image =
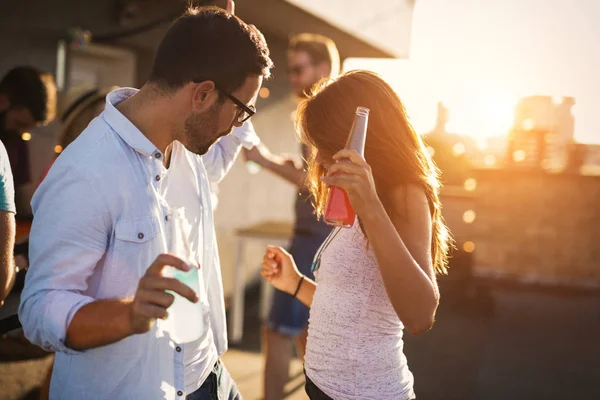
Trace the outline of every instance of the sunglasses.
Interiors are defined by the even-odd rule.
[[[239,111],[236,117],[236,121],[240,124],[244,123],[246,121],[256,114],[256,109],[254,105],[248,106],[229,92],[223,89],[221,85],[213,81],[216,89],[224,95],[230,100],[238,107]],[[203,79],[199,78],[192,81],[195,83],[201,83],[210,79]]]
[[[304,63],[306,64],[293,65],[288,67],[287,71],[288,75],[292,75],[296,76],[301,74],[305,68],[309,67],[314,65],[311,63]]]

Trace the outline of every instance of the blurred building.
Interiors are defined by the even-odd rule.
[[[589,144],[585,145],[581,145],[584,147],[583,161],[582,159],[583,164],[581,168],[581,173],[585,175],[600,175],[600,144],[593,145]]]
[[[600,144],[595,144],[597,145],[586,145],[586,159],[585,157],[586,164],[600,166]]]
[[[139,87],[149,75],[155,48],[173,19],[182,13],[189,0],[23,0],[0,2],[0,76],[16,65],[29,64],[53,73],[61,94],[81,87],[113,85]],[[295,33],[316,32],[332,37],[339,48],[341,57],[398,58],[408,57],[414,0],[380,0],[376,7],[356,0],[319,1],[315,0],[236,0],[236,15],[259,28],[267,39],[275,65],[272,79],[266,82],[257,106],[259,112],[253,120],[261,139],[275,152],[299,153],[298,144],[294,136],[285,132],[276,132],[272,127],[288,122],[295,103],[290,101],[286,73],[286,51],[288,38]],[[231,291],[230,273],[235,261],[235,229],[267,219],[289,221],[293,220],[293,198],[296,194],[295,188],[267,173],[250,175],[240,159],[220,186],[216,228],[220,246],[226,293]],[[56,124],[34,131],[28,144],[32,157],[32,172],[35,176],[52,158],[58,128]],[[248,251],[247,265],[253,268],[262,257],[262,248]],[[190,1],[198,5],[217,3],[224,6],[226,1]],[[241,203],[239,194],[243,192],[245,197]]]
[[[440,101],[437,104],[436,122],[434,128],[430,133],[433,134],[443,135],[448,133],[447,129],[447,125],[449,121],[450,117],[450,113],[448,108],[446,107],[444,103]]]
[[[465,177],[465,168],[470,168],[472,163],[482,162],[483,154],[480,148],[480,144],[472,137],[448,131],[447,125],[450,120],[450,111],[443,102],[437,102],[437,115],[435,124],[433,130],[426,134],[424,138],[435,161],[446,177],[446,184],[461,184]]]
[[[566,168],[568,163],[574,141],[574,125],[575,121],[572,112],[572,108],[575,104],[575,98],[567,97],[557,100],[549,96],[529,96],[521,99],[516,106],[513,127],[510,133],[506,157],[509,164],[521,166],[537,167],[552,170],[562,170]]]

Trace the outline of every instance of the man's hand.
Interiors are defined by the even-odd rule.
[[[235,15],[235,4],[233,0],[227,0],[227,2],[226,11],[233,15]]]
[[[296,164],[292,157],[285,157],[271,154],[268,149],[262,143],[249,150],[244,150],[244,154],[246,161],[252,161],[264,168],[274,173],[287,181],[300,188],[305,186],[305,173],[301,166]]]
[[[293,155],[287,154],[282,154],[282,157],[284,161],[284,165],[295,169],[302,169],[302,164],[298,162],[297,161]]]
[[[167,265],[186,272],[191,268],[177,257],[167,254],[160,254],[139,281],[138,287],[133,299],[107,299],[97,300],[83,306],[77,311],[68,328],[65,343],[69,347],[76,350],[83,350],[112,344],[133,335],[148,332],[153,326],[158,318],[167,318],[167,308],[174,302],[174,296],[164,291],[170,290],[193,302],[198,302],[197,295],[192,289],[175,279],[162,276],[162,272]]]
[[[176,279],[172,278],[163,277],[162,272],[166,266],[171,266],[184,271],[189,271],[190,267],[184,261],[170,254],[160,254],[148,269],[145,275],[141,278],[135,295],[130,307],[131,313],[130,312],[131,333],[135,334],[148,332],[154,324],[157,318],[163,319],[167,317],[167,310],[172,304],[174,300],[174,296],[164,291],[170,290],[184,297],[195,304],[198,300],[197,294],[193,290]]]
[[[269,159],[270,153],[267,147],[261,143],[249,150],[244,148],[243,152],[244,154],[245,161],[251,161],[263,167],[265,166],[265,162]]]

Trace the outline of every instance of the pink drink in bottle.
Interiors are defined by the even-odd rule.
[[[327,224],[339,227],[349,228],[353,226],[356,215],[351,205],[346,192],[342,189],[333,185],[329,190],[324,219]],[[355,117],[346,147],[348,149],[355,149],[360,155],[364,157],[364,152],[368,122],[369,109],[365,107],[357,107]],[[343,163],[348,161],[339,161]]]

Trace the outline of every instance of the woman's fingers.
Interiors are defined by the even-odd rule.
[[[271,264],[272,263],[263,262],[261,265],[262,271],[265,271],[265,273],[273,275],[279,272],[279,268],[275,265]]]
[[[342,149],[333,156],[334,160],[338,161],[342,159],[349,159],[353,163],[360,166],[367,167],[368,165],[364,158],[354,149]]]
[[[352,191],[357,189],[358,185],[357,178],[354,176],[346,174],[337,174],[339,175],[328,176],[322,177],[321,180],[328,186],[336,186],[341,188],[347,191]]]
[[[330,176],[341,173],[345,174],[366,175],[367,171],[364,167],[358,165],[350,162],[337,162],[329,167],[327,172],[327,176]]]

